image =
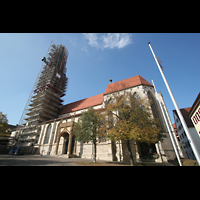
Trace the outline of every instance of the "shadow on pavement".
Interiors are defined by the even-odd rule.
[[[28,156],[24,155],[24,156],[4,155],[5,156],[0,155],[0,166],[77,166],[72,160],[52,157],[48,156],[32,156],[34,155]]]

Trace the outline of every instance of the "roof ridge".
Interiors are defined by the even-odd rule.
[[[152,85],[152,84],[148,82],[147,80],[142,77],[143,76],[137,75],[141,78],[139,79],[142,80],[146,81],[151,85]],[[142,81],[141,80],[141,82],[142,82]]]
[[[111,93],[113,92],[122,90],[128,88],[133,87],[139,85],[148,85],[153,87],[154,86],[150,83],[140,75],[135,75],[137,76],[130,77],[126,79],[121,80],[110,84],[108,85],[104,93],[105,94]]]
[[[131,77],[121,80],[114,82],[108,85],[111,85],[115,83],[116,83],[127,80],[133,78],[137,76],[138,76],[142,77],[140,75],[136,75],[136,76]]]

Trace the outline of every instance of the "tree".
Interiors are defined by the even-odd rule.
[[[135,98],[129,94],[124,92],[124,95],[119,95],[121,96],[114,95],[114,97],[109,100],[106,106],[106,112],[108,117],[108,121],[107,126],[109,127],[107,133],[108,131],[108,137],[115,141],[120,141],[118,140],[126,141],[127,146],[129,154],[131,166],[134,166],[134,161],[130,145],[130,141],[139,142],[144,142],[148,144],[157,142],[161,140],[162,136],[161,131],[161,127],[158,119],[155,119],[152,114],[149,103],[143,99],[139,99]]]
[[[105,127],[103,126],[105,122],[105,120],[104,115],[101,115],[100,111],[95,111],[91,106],[88,110],[81,115],[78,121],[79,122],[74,125],[74,133],[76,137],[76,140],[81,142],[81,141],[85,143],[86,142],[93,142],[94,146],[94,157],[93,157],[95,164],[96,162],[96,147],[97,137],[103,137],[105,132]]]
[[[1,111],[0,114],[0,136],[8,136],[8,124],[7,115],[4,115]]]

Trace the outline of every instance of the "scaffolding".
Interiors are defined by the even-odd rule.
[[[45,60],[45,64],[44,69],[41,73],[41,75],[37,84],[37,88],[34,91],[34,93],[39,93],[37,92],[42,91],[48,88],[50,88],[56,92],[61,96],[64,96],[65,94],[66,86],[67,82],[66,73],[66,64],[68,55],[68,51],[67,48],[61,45],[58,45],[56,46],[53,44],[50,49],[49,54],[48,52],[49,56],[46,61],[46,58]]]
[[[20,144],[20,146],[33,146],[38,130],[38,124],[45,121],[57,118],[59,113],[59,109],[62,104],[63,100],[61,98],[65,95],[68,79],[66,76],[66,66],[68,55],[68,50],[66,46],[60,45],[56,45],[51,43],[47,52],[46,56],[42,58],[43,64],[39,72],[32,90],[22,115],[20,119],[19,125],[24,125],[19,127],[18,141]]]

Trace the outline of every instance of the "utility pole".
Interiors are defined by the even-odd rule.
[[[172,144],[175,151],[176,156],[178,160],[180,166],[182,166],[181,160],[180,159],[179,154],[177,150],[176,144],[175,144],[173,136],[170,129],[169,125],[167,121],[167,119],[165,115],[164,111],[158,96],[155,85],[154,84],[153,78],[152,81],[156,94],[157,99],[159,103],[161,109],[165,122],[166,125],[169,133]]]
[[[159,63],[158,62],[158,61],[151,46],[150,42],[148,43],[151,51],[155,60],[159,70],[161,74],[167,88],[173,103],[176,109],[178,115],[180,119],[184,129],[187,136],[190,141],[190,143],[196,158],[199,165],[200,167],[200,157],[197,150],[196,146],[193,139],[190,134],[189,130],[185,121],[180,110],[176,101],[170,88],[166,79]]]

